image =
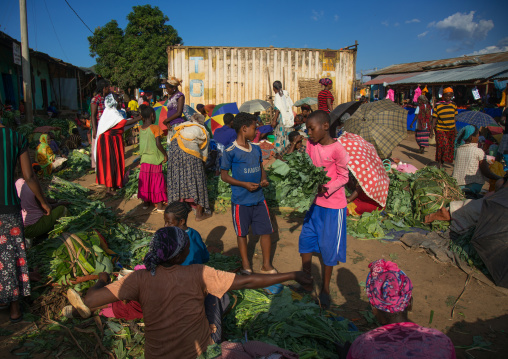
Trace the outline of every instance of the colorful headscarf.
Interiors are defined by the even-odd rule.
[[[42,134],[39,139],[40,143],[36,149],[36,159],[41,168],[44,175],[47,176],[51,175],[52,171],[52,164],[55,159],[55,156],[49,144],[49,136],[46,134]]]
[[[454,92],[452,88],[450,87],[448,87],[443,90],[443,94],[448,93],[452,93]]]
[[[180,86],[180,85],[182,81],[182,80],[176,78],[176,77],[172,77],[167,80],[168,84],[174,87],[176,87]]]
[[[155,271],[157,266],[170,260],[180,254],[189,243],[189,238],[187,233],[178,227],[165,227],[158,230],[151,239],[149,250],[144,259],[143,262],[152,275],[155,275]]]
[[[409,304],[412,296],[412,291],[413,287],[410,279],[398,267],[395,263],[381,259],[369,264],[370,272],[367,277],[366,284],[366,291],[371,305],[380,310],[391,313],[403,312]]]
[[[459,131],[455,140],[455,149],[456,149],[467,142],[465,141],[470,138],[476,131],[477,130],[475,126],[471,125],[467,125]]]
[[[319,83],[323,85],[324,86],[330,85],[332,84],[332,80],[328,78],[323,78],[319,80]]]

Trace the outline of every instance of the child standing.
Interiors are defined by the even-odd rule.
[[[306,150],[316,167],[323,167],[331,179],[327,184],[320,186],[316,199],[306,215],[299,239],[299,249],[302,259],[303,272],[311,273],[312,253],[321,253],[324,264],[323,282],[319,296],[321,306],[326,309],[330,307],[330,290],[329,286],[333,269],[338,261],[346,262],[346,212],[347,203],[344,186],[348,183],[349,178],[347,165],[349,161],[349,155],[341,144],[331,137],[329,133],[330,121],[329,113],[319,110],[308,116],[307,125],[309,139]]]
[[[250,114],[242,112],[234,117],[233,127],[237,134],[237,139],[224,152],[221,163],[221,179],[232,186],[232,210],[233,222],[236,233],[239,250],[241,255],[243,268],[242,273],[248,275],[253,273],[247,254],[247,235],[251,226],[253,235],[260,235],[260,239],[263,258],[263,265],[260,272],[264,274],[273,274],[278,272],[272,266],[270,261],[271,245],[271,234],[273,230],[270,219],[267,204],[265,200],[262,188],[268,186],[267,176],[262,165],[262,152],[259,146],[249,143],[256,137],[256,117]],[[232,177],[227,171],[232,170]]]
[[[163,214],[163,202],[167,200],[165,180],[162,170],[162,164],[168,161],[166,152],[162,146],[160,139],[162,132],[160,128],[153,124],[155,120],[155,112],[153,108],[149,106],[141,106],[141,115],[143,119],[143,124],[140,129],[139,138],[141,161],[141,167],[139,177],[138,198],[144,201],[144,209],[147,209],[151,203],[156,204],[156,211]]]
[[[179,227],[188,234],[190,243],[189,252],[185,260],[181,265],[204,264],[208,262],[209,258],[209,252],[199,232],[187,226],[188,213],[190,213],[191,209],[187,203],[175,201],[169,204],[165,209],[164,216],[165,227]]]

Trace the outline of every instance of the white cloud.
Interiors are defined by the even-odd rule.
[[[311,19],[315,21],[317,21],[322,17],[324,16],[324,12],[323,10],[319,11],[313,10],[312,11]]]
[[[426,36],[429,32],[430,31],[426,31],[416,36],[419,38],[420,39]]]
[[[381,23],[381,24],[388,27],[389,26],[389,22],[388,21],[384,21],[382,22]]]
[[[420,20],[415,18],[415,19],[410,20],[406,20],[405,23],[408,24],[413,23],[417,23],[421,22]]]
[[[338,21],[339,19],[339,15],[335,14],[334,17],[334,21]]]
[[[458,43],[457,47],[458,49],[472,47],[477,41],[481,41],[485,39],[494,26],[493,20],[484,20],[474,21],[475,10],[468,13],[462,13],[458,12],[438,22],[432,22],[427,26],[430,27],[435,28],[442,33],[447,40]]]
[[[508,51],[508,37],[505,37],[499,41],[497,45],[494,45],[488,46],[482,49],[469,54],[467,55],[482,55],[492,53],[503,52]]]
[[[398,27],[400,25],[399,22],[395,22],[397,23],[394,23],[394,27]]]

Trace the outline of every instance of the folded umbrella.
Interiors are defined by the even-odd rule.
[[[358,108],[351,117],[344,125],[344,130],[348,132],[356,134],[362,137],[367,141],[374,145],[378,154],[382,159],[388,158],[395,147],[407,137],[407,111],[400,107],[390,100],[382,100],[374,102],[363,104]]]
[[[331,123],[330,128],[330,133],[332,137],[336,137],[337,128],[340,124],[339,120],[343,115],[347,113],[351,115],[360,107],[362,103],[358,101],[351,101],[338,105],[330,114]]]
[[[307,97],[297,101],[292,105],[298,107],[299,107],[305,104],[310,106],[313,105],[318,104],[318,99],[314,97]]]
[[[239,112],[253,113],[258,112],[262,112],[264,111],[272,105],[269,102],[258,99],[254,99],[256,100],[252,100],[244,102],[241,106],[239,110]]]
[[[336,140],[343,145],[350,157],[348,168],[357,180],[357,181],[367,196],[376,202],[382,207],[385,207],[389,188],[389,178],[381,160],[374,146],[365,140],[360,136],[349,132],[345,132]]]
[[[496,121],[489,115],[485,113],[477,111],[464,111],[457,115],[455,118],[456,121],[463,122],[468,124],[473,125],[479,128],[482,127],[493,126],[497,125]]]

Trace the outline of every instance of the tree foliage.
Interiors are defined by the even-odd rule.
[[[156,5],[133,6],[133,11],[127,15],[128,23],[124,31],[119,27],[116,20],[112,20],[103,27],[96,28],[93,36],[88,37],[90,45],[90,55],[97,58],[96,72],[116,85],[122,88],[152,88],[157,87],[160,76],[167,73],[167,47],[177,44],[182,44],[182,40],[175,29],[165,23],[170,20]]]

